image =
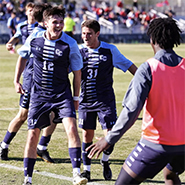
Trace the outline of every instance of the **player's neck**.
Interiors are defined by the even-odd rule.
[[[93,44],[94,45],[89,48],[94,49],[95,49],[99,47],[100,45],[100,41],[98,40]]]
[[[36,22],[35,19],[31,18],[29,19],[28,20],[28,24],[34,24]]]

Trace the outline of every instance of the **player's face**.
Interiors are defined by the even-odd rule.
[[[99,46],[99,42],[98,37],[100,33],[100,32],[95,33],[93,29],[87,27],[83,27],[82,30],[82,37],[84,44],[90,48],[94,49],[98,47]]]
[[[29,17],[33,17],[33,8],[29,7],[26,11],[26,15]]]
[[[47,27],[46,35],[47,39],[51,40],[55,40],[59,38],[60,38],[62,31],[64,26],[63,17],[60,17],[56,15],[55,16],[51,16],[45,23],[46,29]]]

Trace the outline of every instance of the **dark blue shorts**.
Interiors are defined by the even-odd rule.
[[[175,153],[171,153],[153,150],[153,149],[139,142],[133,150],[129,155],[125,161],[125,162],[130,169],[140,177],[145,178],[152,178],[157,174],[169,163],[172,165],[172,168],[175,167],[174,170],[176,170],[176,172],[180,174],[181,173],[185,170],[184,159],[184,152]],[[181,158],[178,157],[181,156]]]
[[[26,91],[25,92],[25,93],[20,95],[20,100],[19,104],[22,108],[29,109],[30,97],[30,92]]]
[[[45,102],[30,102],[30,107],[28,115],[28,129],[32,129],[37,128],[41,129],[50,125],[50,118],[49,116],[51,111],[52,111],[57,114],[57,119],[61,122],[64,117],[72,117],[76,118],[76,114],[74,106],[73,101],[72,99],[66,99],[57,103]]]
[[[98,120],[101,125],[102,129],[111,129],[115,123],[117,119],[117,115],[116,110],[115,108],[109,108],[105,109],[101,109],[98,111],[89,112],[85,111],[79,111],[79,127],[85,129],[89,129],[96,130],[96,126],[97,118],[98,116]]]

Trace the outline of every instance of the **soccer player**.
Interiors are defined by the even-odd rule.
[[[19,112],[14,119],[10,122],[7,133],[6,134],[3,141],[0,146],[0,152],[1,160],[8,160],[8,148],[11,142],[22,125],[26,120],[27,118],[28,111],[30,99],[30,93],[32,84],[33,62],[33,57],[30,57],[27,61],[26,68],[25,66],[23,77],[23,91],[21,91],[20,105],[20,109]],[[27,8],[28,13],[29,11],[28,20],[31,20],[30,16],[35,18],[33,19],[38,21],[38,25],[29,36],[28,40],[33,37],[38,33],[45,30],[43,19],[43,14],[44,10],[52,6],[45,4],[38,4],[36,5],[28,3]],[[37,148],[37,155],[47,162],[54,163],[53,159],[49,156],[49,152],[47,150],[47,146],[50,140],[52,134],[56,126],[51,119],[51,125],[43,130],[43,133]],[[23,44],[25,41],[24,37],[25,39],[27,35],[27,32],[23,31],[26,30],[26,25],[23,25],[21,30],[23,40]],[[9,43],[7,44],[10,49],[13,44],[17,41],[17,37],[12,38],[14,39],[10,39]],[[32,9],[33,13],[30,13]]]
[[[10,122],[8,129],[3,141],[1,142],[0,147],[0,154],[1,160],[8,160],[8,148],[10,143],[15,136],[19,129],[27,118],[28,109],[29,101],[29,92],[26,90],[25,93],[20,96],[20,106],[19,111],[15,118]],[[35,20],[32,13],[33,12],[34,4],[32,3],[28,3],[26,6],[26,13],[28,20],[22,23],[19,23],[18,26],[17,31],[14,36],[10,39],[6,45],[7,50],[10,51],[15,47],[13,46],[19,42],[19,37],[22,37],[22,41],[23,45],[26,39],[31,33],[33,30],[38,24]],[[29,67],[26,67],[23,77],[23,86],[25,90],[26,88],[27,89],[26,84],[28,84],[28,79],[29,75],[28,68]],[[29,61],[28,63],[27,61],[27,66],[28,66]]]
[[[19,83],[20,77],[27,59],[32,52],[33,56],[34,65],[33,76],[33,84],[30,99],[30,105],[28,117],[28,135],[24,155],[24,175],[25,177],[24,184],[31,184],[33,171],[37,155],[37,145],[41,129],[48,126],[49,122],[49,114],[53,111],[59,116],[57,117],[63,124],[67,134],[68,140],[69,154],[73,169],[73,184],[78,185],[87,183],[87,179],[80,176],[81,154],[81,143],[76,124],[76,114],[75,109],[78,110],[78,101],[73,100],[70,83],[68,76],[68,69],[70,64],[70,66],[74,76],[73,81],[73,91],[74,97],[79,96],[81,77],[81,69],[83,65],[82,59],[76,41],[62,31],[64,24],[63,22],[66,10],[56,7],[45,10],[43,15],[46,28],[47,28],[45,32],[39,32],[36,36],[31,39],[27,49],[23,47],[18,51],[21,56],[18,58],[15,79],[15,87],[20,93],[22,90],[22,85]]]
[[[67,13],[67,15],[64,19],[64,27],[63,31],[67,34],[72,37],[74,37],[75,25],[76,24],[72,17],[72,14],[71,13]]]
[[[38,24],[35,19],[33,15],[33,9],[35,5],[34,4],[34,3],[29,2],[26,6],[25,8],[26,12],[25,11],[27,18],[27,20],[22,22],[17,25],[17,29],[16,32],[11,38],[6,45],[7,50],[10,51],[13,49],[14,45],[18,44],[19,42],[20,37],[22,37],[22,44],[24,44],[26,39],[27,39],[27,37],[31,34],[33,30]]]
[[[100,28],[99,23],[95,20],[86,20],[81,24],[82,30],[82,38],[85,43],[79,46],[79,47],[83,60],[81,90],[79,106],[79,127],[82,128],[83,137],[82,150],[83,165],[84,171],[82,175],[90,180],[90,176],[91,160],[87,157],[88,153],[84,150],[92,144],[95,128],[96,130],[96,120],[98,116],[98,118],[105,136],[112,127],[115,123],[117,118],[115,98],[113,87],[113,71],[114,67],[121,69],[124,73],[128,70],[133,75],[137,69],[137,68],[134,64],[123,55],[119,51],[116,46],[103,42],[99,40]],[[104,151],[102,156],[101,163],[103,167],[103,173],[105,180],[111,180],[112,176],[111,170],[109,166],[109,157],[113,150],[113,144],[109,149]]]
[[[185,168],[185,113],[185,100],[184,96],[185,92],[185,58],[177,55],[173,50],[174,46],[180,45],[180,35],[181,31],[178,27],[176,21],[171,18],[155,18],[150,24],[147,33],[150,37],[150,42],[155,55],[140,66],[137,71],[128,89],[123,102],[123,109],[116,123],[106,137],[101,139],[97,143],[90,146],[87,150],[91,150],[88,157],[92,158],[97,151],[97,158],[103,150],[116,143],[122,136],[135,122],[142,108],[144,108],[143,112],[142,135],[141,139],[125,161],[116,182],[116,185],[129,184],[139,184],[148,178],[152,178],[164,168],[165,168],[165,182],[167,185],[172,184],[181,184],[178,175],[184,172]]]

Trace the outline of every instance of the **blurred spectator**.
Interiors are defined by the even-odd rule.
[[[137,0],[133,0],[133,7],[134,11],[137,11],[138,9],[138,4]]]
[[[17,12],[17,14],[18,22],[22,22],[26,20],[27,18],[27,17],[25,13],[25,6],[22,4],[20,4],[20,6]]]
[[[0,3],[0,20],[6,20],[6,15],[5,17],[6,12],[6,8],[4,7],[2,3]]]
[[[73,36],[75,29],[75,22],[72,18],[72,14],[68,12],[66,17],[64,19],[64,26],[63,31],[69,35],[69,36],[73,37]]]
[[[103,16],[104,14],[104,9],[100,7],[96,9],[96,11],[97,19]]]
[[[11,13],[11,18],[10,16],[7,22],[7,26],[10,30],[10,37],[11,37],[15,34],[17,25],[16,12],[14,9]]]
[[[13,36],[16,32],[17,23],[16,16],[16,12],[14,9],[11,13],[11,18],[10,16],[7,22],[7,26],[10,30],[10,34],[9,32],[10,35],[10,38],[13,37]],[[14,47],[11,53],[15,53],[15,49]]]
[[[122,1],[118,1],[117,4],[117,5],[119,8],[123,8],[123,4]]]
[[[69,11],[72,15],[75,11],[76,7],[76,1],[70,1],[72,2],[68,2],[67,9],[66,9],[68,13]]]
[[[13,2],[8,2],[6,5],[7,14],[8,12],[9,14],[13,11],[14,7],[15,6],[11,3]]]
[[[91,4],[91,9],[93,12],[97,12],[96,11],[97,6],[96,1],[92,1]]]

